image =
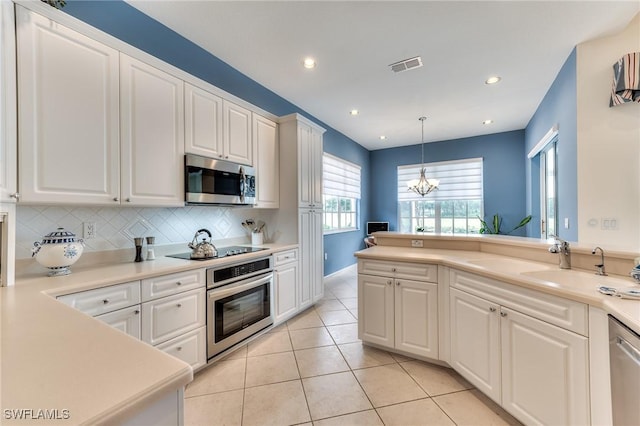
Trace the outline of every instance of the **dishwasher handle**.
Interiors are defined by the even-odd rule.
[[[634,362],[640,366],[640,350],[635,347],[625,339],[618,335],[616,338],[616,345],[626,354],[632,359],[634,360]]]

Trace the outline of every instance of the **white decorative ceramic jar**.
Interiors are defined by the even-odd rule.
[[[32,250],[32,255],[39,264],[51,270],[48,275],[51,276],[59,276],[71,274],[69,267],[79,259],[82,254],[84,246],[84,241],[76,238],[74,233],[66,231],[62,228],[58,229],[44,236],[42,242],[34,242],[34,247]]]

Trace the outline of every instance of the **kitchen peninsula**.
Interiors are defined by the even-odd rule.
[[[378,245],[355,253],[358,260],[359,337],[367,344],[451,367],[517,418],[525,423],[568,424],[593,424],[610,423],[611,406],[608,365],[608,349],[607,314],[613,315],[634,330],[640,333],[640,301],[605,296],[596,290],[599,285],[622,288],[636,285],[628,275],[637,254],[608,251],[606,260],[610,276],[595,276],[593,247],[571,246],[573,270],[559,270],[557,255],[548,252],[549,241],[528,238],[480,235],[450,236],[382,232],[374,234]]]

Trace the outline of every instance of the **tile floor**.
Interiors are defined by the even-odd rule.
[[[452,370],[362,345],[357,336],[357,279],[355,266],[325,279],[325,298],[311,308],[214,364],[197,373],[194,380],[185,390],[185,425],[344,425],[517,425],[521,424]]]

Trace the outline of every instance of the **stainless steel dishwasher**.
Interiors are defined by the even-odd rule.
[[[640,425],[640,405],[637,400],[640,393],[640,336],[614,317],[609,314],[610,367],[611,373],[613,424],[617,426],[635,426]]]

